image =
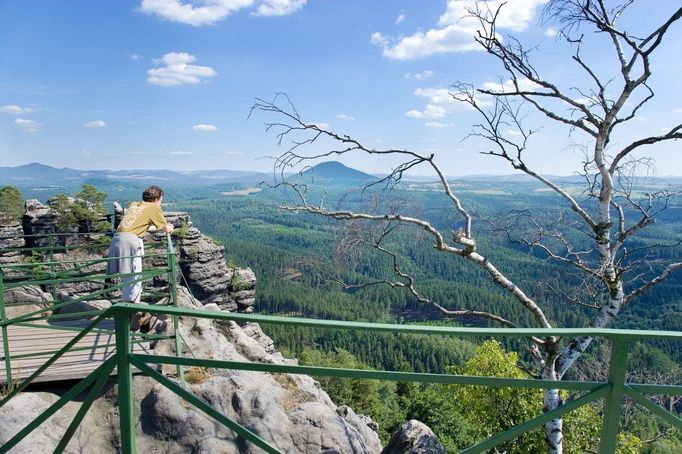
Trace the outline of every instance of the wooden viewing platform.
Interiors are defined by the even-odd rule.
[[[38,356],[11,359],[12,380],[21,380],[28,377],[78,334],[84,328],[90,324],[90,320],[71,320],[69,321],[44,321],[21,325],[9,325],[7,329],[11,356],[15,356],[36,353],[45,353]],[[115,340],[113,321],[108,319],[101,321],[93,331],[87,334],[37,377],[32,382],[46,382],[84,378],[115,353]],[[141,343],[132,343],[132,350],[136,353],[149,353],[149,340]],[[5,362],[0,360],[0,385],[6,382]],[[0,347],[2,344],[2,334],[0,330]],[[101,332],[107,330],[113,332]]]

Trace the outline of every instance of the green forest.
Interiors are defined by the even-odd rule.
[[[280,207],[297,203],[291,192],[259,186],[247,195],[232,195],[246,186],[238,184],[194,187],[166,185],[165,211],[188,211],[195,226],[225,246],[225,257],[231,265],[251,268],[257,275],[257,313],[355,321],[485,326],[489,323],[474,318],[446,320],[404,290],[384,285],[346,287],[340,283],[357,285],[392,278],[389,258],[364,245],[344,246],[344,239],[373,234],[363,227],[318,216],[290,212]],[[527,345],[522,341],[421,336],[263,326],[279,350],[305,364],[355,368],[518,377],[533,376]],[[430,426],[450,453],[538,414],[542,400],[538,391],[484,390],[478,388],[340,379],[318,378],[337,404],[346,404],[377,421],[383,442],[406,419],[417,419]],[[469,181],[460,188],[467,205],[476,207],[475,227],[483,234],[478,246],[506,273],[545,305],[555,327],[584,326],[594,309],[566,298],[581,290],[581,278],[565,266],[551,261],[539,251],[515,244],[507,233],[501,234],[497,226],[507,221],[520,222],[509,213],[540,212],[549,225],[561,219],[566,208],[556,204],[556,199],[528,182]],[[511,297],[501,292],[486,274],[453,256],[434,253],[428,237],[408,227],[395,230],[389,244],[400,251],[400,268],[414,276],[420,292],[445,307],[495,311],[519,326],[533,327],[533,319]],[[327,185],[325,196],[330,205],[340,200],[357,208],[398,205],[406,212],[418,213],[443,229],[457,229],[459,221],[441,194],[427,189],[430,185],[407,185],[363,191],[345,185]],[[682,330],[682,275],[678,273],[625,307],[613,327],[660,330]],[[682,453],[682,437],[645,411],[630,405],[622,422],[619,453]],[[673,384],[682,383],[682,352],[676,344],[637,343],[629,358],[631,380]],[[670,200],[658,223],[639,236],[632,248],[641,248],[641,262],[657,263],[660,259],[680,261],[682,249],[677,247],[682,229],[682,205],[679,198]],[[566,417],[566,452],[591,452],[596,449],[601,425],[600,407],[587,407]],[[610,346],[596,342],[569,378],[594,378],[605,371]],[[133,201],[141,187],[96,181],[97,188],[108,193],[108,200]],[[506,445],[508,452],[542,452],[543,433],[540,429]],[[673,399],[662,403],[680,413],[681,404]],[[581,235],[568,222],[564,224],[567,235]],[[670,247],[649,249],[645,246],[662,242]],[[24,188],[24,197],[38,195]]]

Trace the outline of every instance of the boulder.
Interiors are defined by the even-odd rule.
[[[5,290],[4,297],[6,316],[9,319],[15,318],[28,313],[43,309],[46,309],[44,316],[48,313],[53,300],[52,294],[44,292],[39,286],[29,285],[28,285]]]
[[[78,301],[59,308],[54,312],[61,315],[68,314],[96,311],[102,311],[111,307],[112,303],[108,300],[93,300],[89,301]],[[74,317],[74,319],[91,319],[97,316],[96,314],[91,316],[81,315]],[[62,320],[67,320],[70,318],[65,318]]]
[[[382,452],[382,454],[445,454],[445,451],[437,437],[429,427],[417,420],[411,420],[406,422],[397,430],[393,433],[389,442]]]

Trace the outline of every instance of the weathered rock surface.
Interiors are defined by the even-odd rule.
[[[311,376],[261,373],[235,370],[209,369],[187,386],[189,390],[217,410],[286,453],[380,453],[382,448],[372,421],[346,407],[337,407]],[[137,375],[133,379],[138,451],[154,453],[256,453],[261,451],[148,377]],[[187,288],[178,286],[178,302],[180,306],[217,310],[251,311],[255,300],[256,277],[250,269],[235,269],[228,267],[224,259],[224,248],[194,229],[186,213],[166,213],[170,222],[186,231],[185,235],[176,238],[178,256],[189,287],[198,299],[194,299]],[[184,342],[183,355],[212,359],[281,364],[295,364],[277,352],[272,341],[258,325],[185,317],[180,320],[179,331]],[[95,401],[64,452],[119,452],[121,444],[119,426],[116,381],[112,378]],[[23,392],[0,409],[0,446],[54,402],[64,390],[54,392]],[[42,424],[11,452],[30,453],[53,450],[78,410],[81,402],[70,402],[55,415]],[[56,231],[56,221],[49,207],[30,200],[23,224],[26,233],[38,234]],[[102,251],[72,251],[56,256],[59,262],[56,270],[84,273],[102,273],[104,264],[87,265],[77,269],[69,261],[102,257]],[[10,300],[30,302],[37,308],[50,303],[52,296],[45,287],[27,286],[12,291]],[[67,300],[97,289],[98,283],[61,285],[57,290],[60,300]],[[112,304],[105,299],[76,303],[58,310],[62,314],[102,309]],[[174,339],[155,341],[154,354],[175,355]],[[154,239],[160,250],[165,251],[165,235],[159,232],[148,237],[149,251],[154,251]],[[166,327],[165,334],[172,334],[173,324],[160,321],[154,329]],[[164,264],[165,255],[148,259],[155,264]],[[173,375],[175,367],[165,367],[162,372]],[[168,283],[159,278],[154,284],[162,287]]]
[[[24,247],[26,243],[24,237],[23,229],[21,224],[13,221],[0,223],[0,249],[20,248]],[[8,251],[0,253],[0,266],[14,265],[24,263],[25,257],[21,251]],[[24,268],[5,268],[6,272],[5,274],[7,277],[22,275],[25,270]]]
[[[57,233],[56,216],[49,206],[42,203],[35,199],[30,199],[25,202],[26,210],[22,222],[24,234],[32,236],[37,235]],[[28,237],[27,242],[28,246],[35,247],[47,246],[49,242],[48,238]]]
[[[5,223],[0,223],[0,249],[9,248],[19,248],[25,246],[25,241],[23,237],[23,229],[21,223],[10,221]]]
[[[404,423],[398,430],[393,433],[389,442],[381,454],[445,454],[445,451],[437,437],[428,426],[416,420],[411,420]]]
[[[103,310],[105,310],[111,307],[112,303],[108,300],[91,300],[89,301],[78,301],[56,309],[54,312],[61,315]],[[81,319],[88,318],[92,319],[96,315],[86,316],[81,315],[74,318]],[[61,320],[66,320],[69,318],[64,318]]]
[[[42,309],[47,309],[53,300],[52,294],[44,292],[39,286],[28,285],[5,290],[4,298],[6,317],[10,319],[32,312]],[[48,309],[44,314],[51,312]]]
[[[187,385],[191,392],[231,419],[252,431],[284,452],[299,453],[379,453],[381,445],[369,419],[355,414],[346,407],[337,407],[310,376],[260,373],[243,371],[210,369],[203,381]],[[134,376],[134,385],[138,452],[195,453],[257,453],[261,451],[148,377]],[[272,349],[272,341],[253,323],[244,328],[233,322],[222,322],[186,317],[180,323],[180,331],[187,344],[185,355],[215,359],[272,363],[294,363]],[[113,381],[95,402],[65,452],[116,452],[120,443],[116,402],[117,391]],[[24,393],[0,410],[0,443],[4,443],[58,397],[48,393]],[[37,449],[52,451],[77,410],[78,403],[70,403],[59,413],[42,425],[17,447],[16,452],[33,452]],[[172,354],[173,342],[165,339],[154,352],[158,354]],[[182,306],[195,306],[187,292],[179,292]]]

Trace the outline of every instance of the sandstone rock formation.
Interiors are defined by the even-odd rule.
[[[406,422],[397,430],[393,433],[389,442],[381,454],[445,454],[445,451],[437,437],[429,427],[422,423],[416,420],[411,420]]]
[[[202,379],[187,385],[191,392],[231,419],[252,431],[285,453],[380,453],[381,446],[370,419],[356,414],[347,407],[337,407],[310,376],[260,373],[234,370],[211,369],[205,372]],[[138,452],[257,453],[261,451],[181,399],[174,393],[148,377],[136,375],[134,381]],[[187,317],[182,319],[179,328],[186,345],[185,354],[205,358],[285,364],[295,363],[274,350],[271,341],[255,323],[241,327],[238,323]],[[120,445],[115,381],[111,380],[107,388],[95,402],[65,452],[115,452]],[[0,411],[0,444],[5,442],[58,398],[55,394],[43,392],[21,393]],[[38,450],[53,450],[78,409],[78,404],[72,402],[18,445],[15,452],[32,452]],[[155,350],[155,354],[173,354],[173,341],[163,340]],[[198,307],[201,303],[191,299],[186,291],[180,291],[180,302],[183,306]],[[206,307],[217,309],[214,304]]]
[[[312,377],[300,375],[260,373],[235,370],[203,370],[188,385],[188,390],[231,419],[252,431],[284,452],[301,453],[380,453],[382,448],[373,421],[347,407],[337,407]],[[135,374],[134,385],[137,444],[139,452],[180,453],[255,453],[261,451],[148,377]],[[194,227],[186,213],[167,213],[168,218],[183,234],[175,238],[182,275],[178,275],[178,303],[182,306],[220,311],[225,310],[252,311],[255,299],[256,277],[250,269],[232,269],[225,264],[223,247],[203,235]],[[286,364],[296,363],[277,352],[272,341],[258,325],[185,317],[180,320],[179,331],[184,345],[182,355],[211,359]],[[119,427],[116,380],[112,378],[94,403],[64,452],[118,452],[121,445]],[[44,384],[41,390],[21,393],[0,409],[0,446],[58,399],[63,390],[46,393]],[[12,451],[29,453],[53,450],[78,410],[81,402],[70,402],[62,410],[42,424]],[[51,289],[27,286],[4,293],[12,301],[29,301],[38,309],[50,305],[53,290],[59,300],[67,300],[93,290],[89,284],[78,283]],[[27,206],[23,232],[32,234],[55,232],[55,218],[49,206],[31,201]],[[102,264],[85,266],[77,270],[67,263],[75,258],[102,257],[93,251],[72,250],[56,257],[60,261],[59,270],[100,273]],[[92,300],[57,309],[62,314],[109,307],[109,300]],[[154,343],[154,354],[175,355],[175,342],[169,338]],[[151,250],[165,251],[165,236],[157,232],[145,240]],[[172,333],[172,323],[157,323],[155,327],[167,327],[166,334]],[[163,255],[153,258],[154,264],[164,264],[166,259]],[[176,373],[173,366],[161,370],[169,375]],[[158,278],[153,285],[162,287],[168,283]]]

